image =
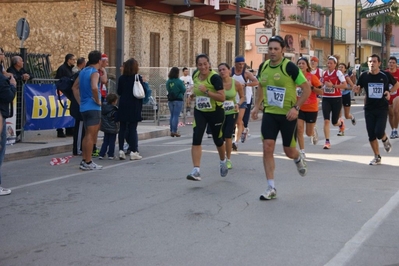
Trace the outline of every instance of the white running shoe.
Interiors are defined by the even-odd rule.
[[[301,176],[305,176],[307,172],[307,165],[303,157],[300,154],[300,160],[299,162],[295,162],[295,159],[294,161],[296,165],[298,172]]]
[[[373,160],[370,161],[369,165],[380,165],[381,163],[381,157],[374,157]]]
[[[131,152],[130,155],[130,160],[138,160],[142,159],[142,155],[141,157],[138,152]]]
[[[271,187],[272,186],[269,186],[264,193],[260,195],[260,200],[268,200],[275,199],[276,197],[276,189]]]
[[[126,158],[125,154],[123,150],[120,150],[119,153],[119,159],[121,160],[125,160]]]
[[[392,147],[388,138],[387,138],[385,142],[383,141],[382,141],[386,152],[388,153],[391,152],[392,148]]]
[[[313,136],[311,136],[311,142],[313,145],[317,145],[318,139],[318,132],[316,127],[314,127]]]
[[[5,189],[7,188],[0,187],[0,196],[3,196],[11,194],[11,190],[9,189]]]
[[[195,169],[193,169],[191,173],[189,175],[188,174],[186,178],[188,179],[186,180],[197,181],[201,181],[200,172]]]

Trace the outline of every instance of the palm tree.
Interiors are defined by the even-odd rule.
[[[277,12],[277,7],[280,1],[278,0],[265,0],[265,2],[264,7],[265,5],[264,14],[265,21],[264,26],[266,28],[272,28],[272,35],[274,36],[276,32],[276,28]]]
[[[399,24],[399,18],[398,14],[399,6],[397,2],[395,1],[391,6],[392,12],[370,18],[367,22],[369,28],[376,27],[382,25],[384,25],[383,33],[383,37],[385,37],[385,42],[386,62],[388,62],[390,55],[390,53],[391,39],[393,35],[392,32],[393,26],[398,26]]]

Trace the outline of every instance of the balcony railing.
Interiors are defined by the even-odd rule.
[[[373,41],[378,43],[382,43],[383,38],[385,38],[383,34],[381,32],[365,29],[363,30],[361,30],[361,34],[362,40],[368,40]],[[395,46],[394,36],[392,36],[391,39],[390,44],[391,46]]]
[[[383,34],[379,32],[366,29],[367,30],[361,30],[361,35],[362,39],[364,39],[380,43],[382,43]]]
[[[327,39],[331,39],[332,29],[332,25],[326,25],[325,27],[319,30],[317,30],[313,32],[313,36],[316,38]],[[334,40],[337,41],[345,42],[346,40],[346,29],[341,27],[335,26],[334,29]]]
[[[259,11],[263,11],[264,9],[264,0],[238,0],[239,5],[240,3],[240,7],[245,8],[251,9]],[[219,4],[220,3],[225,3],[232,4],[236,5],[237,1],[237,0],[220,0]]]
[[[324,15],[317,12],[315,12],[308,8],[304,8],[299,6],[285,5],[283,5],[281,15],[281,20],[284,24],[285,21],[292,21],[309,25],[313,27],[322,28],[324,25]]]

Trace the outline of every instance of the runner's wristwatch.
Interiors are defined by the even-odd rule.
[[[292,106],[292,108],[295,108],[298,112],[300,109],[300,107],[296,105]]]

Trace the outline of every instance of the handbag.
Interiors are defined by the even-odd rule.
[[[137,98],[137,99],[141,99],[145,98],[145,92],[141,83],[139,79],[138,73],[137,75],[136,73],[133,87],[133,96]]]

